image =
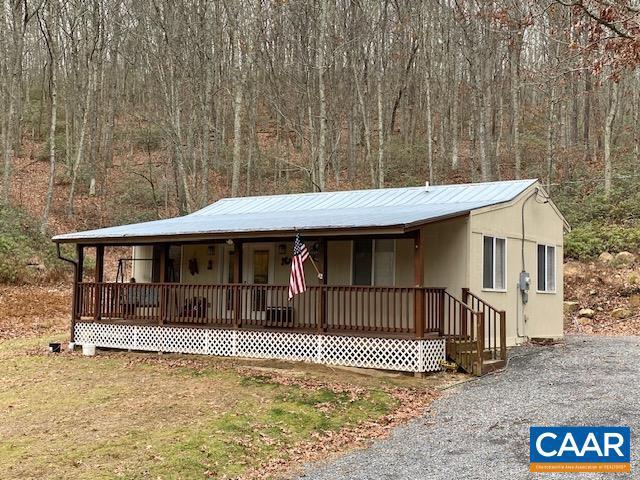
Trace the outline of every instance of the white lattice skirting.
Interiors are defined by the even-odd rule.
[[[417,372],[423,372],[441,370],[440,361],[445,358],[445,339],[427,339],[421,340],[274,332],[213,329],[158,326],[143,326],[95,323],[77,323],[75,327],[75,339],[77,344],[92,343],[99,347],[148,351],[200,354],[235,357],[264,358],[311,362],[323,364]]]

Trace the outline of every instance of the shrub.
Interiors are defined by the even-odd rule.
[[[58,133],[55,138],[56,150],[56,161],[59,163],[66,158],[66,144],[64,134]],[[42,144],[37,154],[37,160],[42,161],[49,161],[49,139],[47,135],[47,140]]]
[[[129,176],[115,187],[116,189],[109,199],[109,207],[113,214],[110,222],[116,225],[134,223],[158,219],[157,208],[157,203],[158,199],[154,197],[153,191],[149,183],[137,175],[129,174]],[[156,183],[155,187],[157,196],[161,183],[161,176],[154,173],[152,175]],[[147,171],[146,175],[150,175]]]
[[[40,234],[40,225],[21,210],[13,208],[0,207],[0,283],[27,283],[58,280],[65,272],[64,264],[57,258],[55,247],[48,236]],[[28,264],[31,259],[37,259],[46,268],[42,271]]]
[[[565,256],[577,259],[586,259],[595,257],[602,252],[607,251],[614,253],[626,250],[640,250],[640,227],[633,225],[606,224],[602,223],[590,222],[575,227],[565,238]]]
[[[151,126],[142,127],[131,132],[131,139],[133,144],[136,149],[146,152],[152,152],[160,150],[163,145],[163,138],[164,136],[162,131],[159,127]]]

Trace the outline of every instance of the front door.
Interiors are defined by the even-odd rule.
[[[235,275],[235,254],[233,246],[225,245],[223,248],[223,264],[221,284],[225,285],[233,284]],[[225,317],[227,319],[234,319],[234,289],[231,287],[225,287],[223,297]]]
[[[253,285],[248,293],[244,298],[249,301],[249,305],[245,307],[249,315],[250,319],[261,320],[265,320],[267,308],[270,302],[270,294],[269,289],[260,287],[262,285],[266,285],[273,284],[274,278],[274,262],[275,252],[273,244],[267,243],[259,243],[255,244],[247,244],[245,252],[244,265],[246,273],[245,278],[247,283]]]

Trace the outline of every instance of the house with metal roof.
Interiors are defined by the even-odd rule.
[[[284,359],[417,372],[438,370],[445,359],[456,362],[464,370],[478,374],[504,366],[508,348],[530,338],[557,338],[563,335],[562,304],[563,232],[570,227],[537,180],[517,180],[484,183],[227,198],[183,217],[57,235],[53,242],[76,244],[75,272],[71,333],[75,343],[125,349]],[[304,263],[305,291],[288,298],[294,238],[298,234],[310,254]],[[104,282],[105,248],[131,246],[131,257],[119,259],[116,281]],[[96,249],[95,277],[89,283],[82,278],[85,250]]]

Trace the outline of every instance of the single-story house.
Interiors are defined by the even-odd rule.
[[[77,244],[74,277],[71,336],[75,343],[125,349],[300,360],[323,363],[420,372],[438,370],[446,357],[468,371],[479,374],[505,365],[507,348],[530,338],[557,338],[563,336],[563,234],[569,225],[536,179],[484,183],[227,198],[186,216],[54,236],[53,242]],[[307,291],[289,300],[287,294],[294,237],[298,233],[312,256],[305,263]],[[132,246],[132,256],[120,260],[117,281],[104,283],[104,250],[113,246]],[[96,249],[95,278],[83,279],[83,261],[85,249]]]

